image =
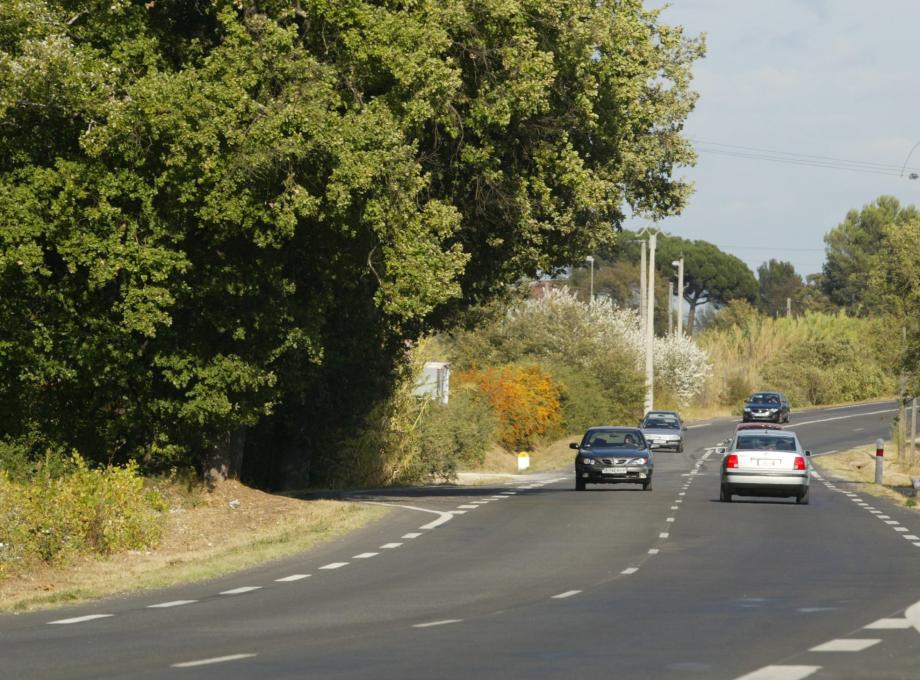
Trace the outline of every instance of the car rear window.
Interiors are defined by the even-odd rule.
[[[750,403],[777,404],[781,403],[778,395],[772,394],[754,394],[749,400]]]
[[[780,451],[791,452],[796,451],[796,442],[794,437],[761,436],[745,434],[738,436],[736,450],[775,451]]]
[[[642,427],[649,428],[672,429],[679,429],[679,422],[674,416],[650,416],[645,419]]]
[[[622,431],[610,430],[608,431],[596,431],[588,433],[585,442],[582,446],[595,448],[606,447],[638,448],[644,445],[644,440],[640,432],[633,431]]]

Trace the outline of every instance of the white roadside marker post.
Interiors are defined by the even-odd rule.
[[[875,474],[875,483],[881,485],[883,481],[884,445],[884,440],[880,438],[876,440]]]

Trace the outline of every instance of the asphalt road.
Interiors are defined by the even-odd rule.
[[[710,450],[733,432],[734,422],[721,418],[689,429],[685,454],[657,454],[654,492],[628,486],[594,487],[575,493],[571,470],[531,476],[496,486],[435,488],[362,494],[361,500],[400,506],[379,522],[301,556],[209,582],[54,611],[0,617],[0,678],[509,678],[747,678],[754,680],[809,678],[920,678],[920,605],[920,541],[920,516],[859,493],[858,485],[836,483],[819,473],[812,481],[811,505],[798,507],[792,500],[745,499],[729,504],[718,503],[718,455]],[[820,465],[820,455],[888,435],[893,402],[793,413],[791,425]]]

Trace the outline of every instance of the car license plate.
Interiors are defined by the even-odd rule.
[[[775,459],[758,459],[758,465],[764,467],[772,467],[778,465],[779,461]]]
[[[627,467],[609,467],[603,469],[602,472],[604,474],[627,474]]]

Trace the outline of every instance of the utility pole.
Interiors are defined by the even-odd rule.
[[[674,282],[669,280],[668,285],[669,288],[668,293],[668,334],[669,336],[673,335],[673,317],[674,299],[673,301],[674,293]]]
[[[678,268],[677,306],[677,335],[681,337],[683,330],[683,303],[684,281],[684,258],[682,257],[678,260],[672,261],[672,265]]]
[[[645,324],[647,300],[646,299],[647,274],[646,253],[646,243],[643,239],[640,243],[641,253],[640,276],[640,303],[639,307],[640,319],[640,332],[643,338],[645,337]]]
[[[791,306],[791,298],[787,296],[786,301],[786,315],[787,317],[791,317],[792,313]]]
[[[654,408],[654,363],[653,352],[654,330],[654,288],[655,256],[657,233],[649,232],[649,239],[647,302],[645,349],[646,387],[645,409],[647,413]]]
[[[917,420],[918,400],[915,396],[911,401],[912,406],[911,413],[910,439],[909,450],[909,459],[908,463],[909,467],[909,471],[912,471],[915,463],[915,443],[917,431]]]

